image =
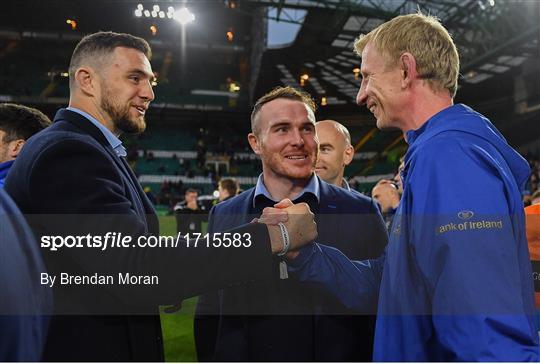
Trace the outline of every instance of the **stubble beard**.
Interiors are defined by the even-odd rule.
[[[8,158],[7,143],[3,144],[5,142],[1,140],[0,141],[0,163],[3,163],[8,161]]]
[[[108,88],[105,88],[101,99],[100,106],[110,117],[115,128],[123,133],[132,134],[141,134],[146,128],[146,124],[143,116],[140,117],[140,121],[132,120],[130,113],[130,105],[120,106],[116,99],[116,98]]]
[[[284,177],[290,179],[307,179],[311,177],[315,171],[316,159],[312,160],[311,167],[308,172],[301,174],[295,173],[296,168],[286,166],[282,159],[281,155],[278,153],[269,153],[269,155],[264,152],[262,152],[267,155],[267,157],[261,158],[265,167],[272,171],[273,175]],[[308,152],[308,156],[311,157],[311,156]]]

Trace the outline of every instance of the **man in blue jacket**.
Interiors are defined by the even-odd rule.
[[[316,216],[319,242],[338,248],[351,259],[378,258],[386,244],[387,236],[382,218],[374,202],[367,197],[324,182],[314,172],[318,151],[318,142],[315,127],[315,105],[309,95],[289,87],[281,87],[273,90],[258,100],[252,113],[252,132],[248,137],[252,149],[262,160],[262,172],[255,187],[215,206],[210,213],[209,232],[219,232],[241,225],[260,215],[264,208],[273,206],[286,197],[296,203],[307,203]],[[196,336],[199,360],[234,361],[369,361],[371,357],[374,317],[355,314],[345,308],[333,297],[310,286],[287,278],[285,265],[280,257],[274,260],[274,279],[223,289],[218,296],[203,296],[199,304],[195,327],[198,333],[203,326],[208,330],[212,319],[217,330],[216,335]],[[219,306],[219,324],[211,317],[212,309]]]
[[[523,208],[520,193],[529,174],[527,162],[508,145],[504,138],[486,118],[464,105],[452,103],[458,86],[459,59],[457,50],[448,32],[435,18],[417,14],[396,17],[355,42],[355,50],[362,58],[361,73],[363,77],[357,100],[374,114],[379,128],[400,128],[409,144],[403,175],[404,193],[390,231],[390,241],[382,259],[352,263],[335,249],[318,245],[303,248],[289,266],[304,281],[318,282],[348,307],[363,310],[379,295],[374,351],[374,361],[539,361],[539,344],[534,319],[533,286],[525,233]]]

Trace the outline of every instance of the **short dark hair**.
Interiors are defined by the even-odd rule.
[[[239,190],[239,184],[235,179],[231,178],[225,178],[220,180],[218,185],[222,188],[229,192],[230,195],[233,196],[237,195]]]
[[[42,130],[51,124],[51,122],[49,118],[39,110],[18,104],[4,103],[0,105],[0,128],[5,134],[2,141],[5,143],[20,139],[26,140],[38,132]]]
[[[147,41],[142,38],[125,33],[117,33],[109,31],[107,32],[98,32],[85,36],[76,46],[71,58],[69,68],[69,73],[70,85],[72,85],[76,70],[83,65],[84,62],[89,60],[96,61],[102,60],[104,56],[108,56],[118,47],[123,47],[135,49],[143,53],[149,59],[151,59],[151,49]]]
[[[189,193],[197,193],[198,195],[199,191],[197,189],[191,188],[187,188],[184,193],[184,195],[188,194]]]
[[[257,117],[263,105],[267,103],[276,99],[282,98],[299,101],[304,103],[315,113],[317,108],[316,104],[310,95],[306,92],[298,90],[292,87],[286,86],[288,87],[277,87],[272,90],[257,100],[254,106],[253,110],[251,114],[251,129],[254,134],[258,134],[259,130],[258,129]]]

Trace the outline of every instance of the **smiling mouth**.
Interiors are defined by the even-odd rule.
[[[145,108],[141,106],[132,106],[142,115],[144,115],[146,111],[146,108]]]
[[[306,155],[300,155],[296,156],[287,156],[284,158],[291,160],[303,160],[307,159],[308,156]]]

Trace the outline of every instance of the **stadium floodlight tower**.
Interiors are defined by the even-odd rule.
[[[174,19],[180,23],[181,25],[185,25],[195,20],[195,15],[190,12],[186,7],[185,7],[175,11],[174,15]]]

